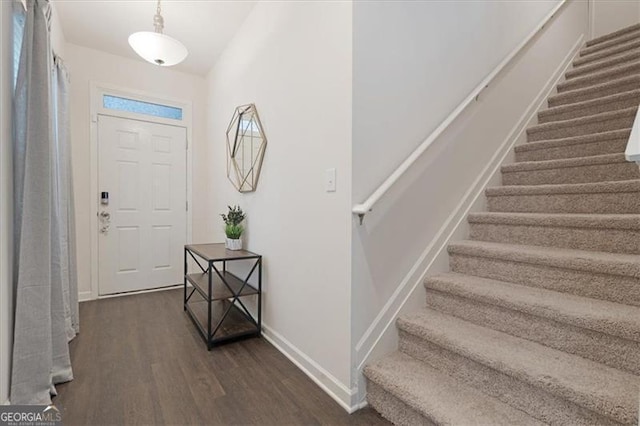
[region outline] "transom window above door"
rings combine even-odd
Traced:
[[[141,114],[158,117],[176,120],[183,120],[183,112],[182,108],[159,104],[141,101],[133,99],[104,94],[103,97],[103,107],[108,109],[117,110]]]

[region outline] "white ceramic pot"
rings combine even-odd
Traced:
[[[226,238],[226,248],[230,250],[241,250],[242,248],[242,239],[234,239]]]

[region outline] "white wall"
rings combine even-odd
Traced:
[[[361,202],[429,135],[468,94],[538,23],[558,1],[552,0],[529,2],[522,1],[434,2],[354,2],[354,9],[354,200]]]
[[[9,395],[9,386],[11,354],[12,330],[12,241],[13,228],[12,224],[13,194],[12,164],[11,99],[13,70],[12,39],[12,3],[3,1],[0,5],[0,61],[1,65],[0,70],[0,404],[7,402]]]
[[[224,239],[222,223],[217,214],[225,212],[227,204],[239,204],[248,214],[246,240],[247,248],[264,256],[264,312],[265,334],[318,381],[346,407],[350,405],[350,342],[349,325],[350,288],[351,116],[351,29],[351,2],[259,2],[208,76],[208,137],[211,151],[207,160],[210,164],[208,179],[213,186],[207,195],[212,199],[209,230],[218,242]],[[226,179],[225,132],[235,107],[247,103],[256,103],[268,140],[260,182],[256,193],[239,194]],[[325,169],[335,167],[337,171],[337,193],[324,192]]]
[[[556,18],[482,94],[479,100],[464,112],[366,218],[363,227],[353,222],[352,293],[352,325],[355,364],[360,365],[373,347],[377,356],[395,347],[394,310],[408,297],[407,310],[424,308],[424,291],[419,279],[426,269],[432,273],[449,270],[445,249],[448,232],[456,228],[456,220],[448,222],[470,198],[469,193],[485,173],[500,148],[513,141],[514,131],[532,112],[535,102],[560,65],[578,44],[587,30],[588,16],[587,2],[573,0],[563,7]],[[552,2],[356,2],[354,9],[353,122],[353,203],[360,203],[386,178],[514,47],[518,45],[558,3]]]
[[[66,50],[66,41],[65,37],[59,17],[55,2],[50,2],[51,7],[52,11],[51,24],[51,46],[55,54],[56,54],[64,58]]]
[[[70,73],[71,85],[71,132],[76,213],[76,223],[79,291],[81,301],[91,297],[90,263],[91,241],[91,203],[97,199],[91,192],[90,147],[90,81],[153,94],[160,98],[165,97],[191,101],[193,105],[193,139],[190,143],[192,148],[193,162],[193,238],[196,242],[209,240],[211,236],[206,233],[209,219],[207,215],[205,194],[209,193],[209,183],[205,177],[209,166],[206,160],[207,146],[205,104],[205,81],[202,77],[155,66],[151,64],[114,55],[68,43],[63,58]]]
[[[636,0],[592,0],[592,5],[593,9],[592,14],[593,37],[598,37],[613,32],[622,28],[636,24],[640,22],[640,1]]]

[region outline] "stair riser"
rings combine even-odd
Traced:
[[[635,90],[638,88],[638,80],[632,79],[631,80],[591,90],[581,90],[573,93],[571,92],[565,92],[564,94],[552,96],[548,100],[548,107],[553,107],[591,100],[628,91]]]
[[[611,420],[601,416],[572,402],[479,363],[462,355],[446,349],[433,343],[400,330],[399,350],[440,370],[455,378],[484,391],[485,393],[517,408],[540,420],[553,424],[616,424]]]
[[[435,424],[415,410],[375,383],[371,380],[367,380],[367,403],[385,418],[396,425],[403,426],[411,426],[415,425],[426,426],[435,426]]]
[[[640,31],[635,31],[619,36],[611,40],[606,41],[584,48],[580,52],[580,56],[582,57],[590,55],[598,52],[617,47],[621,44],[640,40]]]
[[[604,214],[640,214],[640,192],[627,192],[625,193],[570,194],[513,195],[509,196],[488,196],[488,209],[492,212],[518,212],[541,213],[581,213]]]
[[[487,303],[460,296],[427,289],[427,306],[443,313],[455,316],[464,320],[518,337],[524,338],[560,350],[636,374],[640,374],[640,343],[629,340],[555,321],[493,304],[489,300]]]
[[[562,112],[555,112],[551,114],[542,113],[538,115],[538,120],[539,124],[572,119],[603,113],[615,111],[627,108],[636,107],[640,104],[640,95],[635,95],[635,96],[624,99],[583,108],[578,108]]]
[[[517,151],[515,155],[516,162],[531,161],[540,161],[573,158],[609,154],[624,152],[628,142],[628,138],[623,139],[616,139],[590,143],[578,144],[528,151]]]
[[[588,183],[631,180],[640,178],[640,173],[636,163],[615,163],[588,165],[577,167],[569,167],[553,169],[536,170],[515,172],[502,172],[502,178],[503,185],[533,185],[556,184],[569,184]]]
[[[596,274],[581,270],[552,267],[541,264],[518,262],[503,259],[464,255],[452,253],[449,258],[449,263],[451,271],[474,276],[519,284],[604,300],[636,306],[640,306],[640,279],[631,277],[607,274]]]
[[[640,40],[632,40],[622,45],[616,46],[586,55],[581,55],[578,59],[574,60],[573,65],[576,66],[581,66],[587,64],[591,62],[602,60],[609,57],[621,54],[640,47]]]
[[[604,132],[616,130],[625,129],[632,127],[634,119],[633,115],[625,113],[626,114],[609,119],[575,124],[573,123],[554,128],[540,130],[536,128],[532,128],[532,130],[527,132],[527,140],[530,142],[536,141],[558,139]]]
[[[608,59],[605,59],[601,61],[596,61],[584,65],[580,67],[573,68],[572,70],[567,71],[565,75],[566,79],[588,75],[597,72],[604,71],[616,66],[628,64],[632,64],[634,61],[638,61],[640,57],[640,50],[634,50],[621,55],[614,56]]]
[[[546,226],[501,224],[477,223],[471,223],[470,228],[470,235],[472,240],[527,245],[555,247],[584,250],[634,254],[640,254],[640,232],[634,230],[618,229],[581,228]]]
[[[640,63],[633,63],[631,66],[623,67],[619,69],[612,69],[606,72],[600,73],[595,73],[587,76],[577,77],[567,80],[556,87],[559,94],[567,91],[590,87],[598,84],[605,83],[620,78],[639,73],[640,71]]]

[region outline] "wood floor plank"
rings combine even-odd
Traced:
[[[161,409],[155,390],[152,385],[140,383],[134,387],[127,390],[127,397],[124,402],[124,416],[126,425],[140,425],[163,424],[163,419],[161,413]]]
[[[167,362],[152,364],[153,377],[163,420],[162,424],[173,424],[196,425],[205,423],[205,419],[201,416],[199,406],[196,404],[192,394],[189,389],[190,385],[184,376],[177,360],[167,360]]]
[[[352,415],[348,414],[281,353],[262,338],[254,338],[220,346],[209,352],[194,326],[182,309],[182,289],[83,302],[80,307],[81,332],[70,345],[75,380],[57,387],[59,394],[53,401],[62,411],[65,425],[333,425],[388,425],[386,421],[370,409],[364,409]]]

